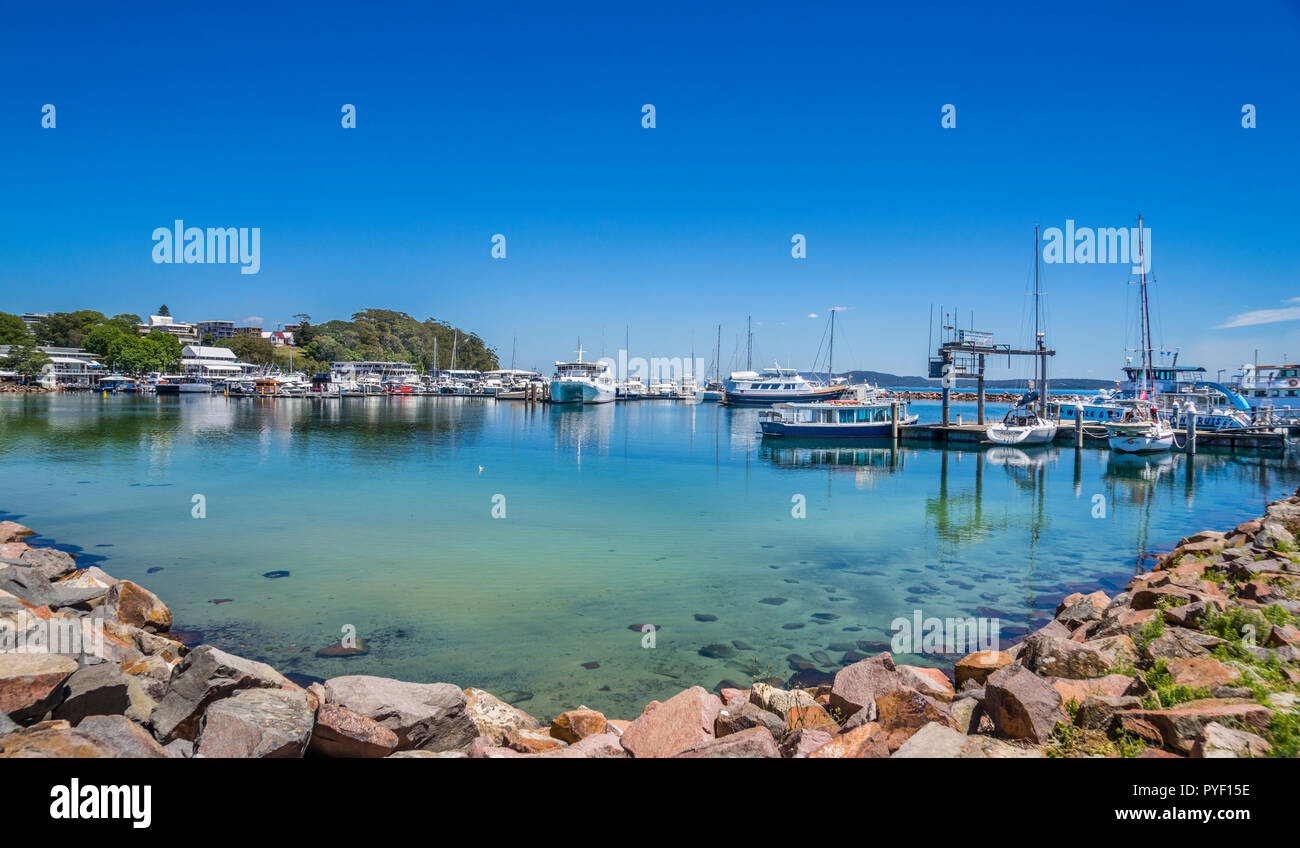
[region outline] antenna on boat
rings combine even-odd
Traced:
[[[583,362],[583,354],[584,352],[582,347],[581,338],[578,338],[579,343],[579,347],[576,352],[578,358],[578,362]]]

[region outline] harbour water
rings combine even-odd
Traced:
[[[372,674],[485,688],[543,717],[581,703],[627,719],[645,703],[692,685],[833,672],[847,655],[885,649],[896,617],[997,617],[1005,640],[1044,620],[1068,591],[1122,587],[1145,552],[1167,548],[1196,529],[1230,527],[1296,487],[1296,456],[1215,452],[1127,459],[1099,449],[849,445],[782,444],[758,436],[757,410],[657,403],[552,407],[476,398],[384,397],[330,400],[62,394],[0,397],[0,517],[22,520],[50,542],[154,591],[172,608],[178,628],[202,631],[204,641],[303,675]],[[369,653],[347,658],[315,656],[342,636],[351,625]],[[905,656],[897,660],[942,666],[958,656]],[[917,402],[922,422],[938,420],[938,402]],[[642,623],[660,627],[647,648]],[[956,403],[953,412],[974,420],[974,409]],[[194,518],[198,495],[207,517]]]

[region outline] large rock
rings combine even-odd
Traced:
[[[62,691],[61,686],[78,668],[77,662],[69,657],[55,654],[0,652],[0,711],[9,715],[16,721],[28,721],[41,718],[57,703]]]
[[[1116,714],[1123,727],[1124,721],[1145,723],[1154,728],[1165,746],[1184,754],[1190,753],[1202,730],[1212,722],[1233,724],[1254,730],[1267,728],[1272,718],[1272,711],[1263,705],[1230,699],[1202,699],[1181,704],[1170,710],[1127,710]]]
[[[1027,638],[1020,659],[1025,667],[1039,674],[1072,679],[1086,679],[1106,675],[1110,663],[1103,653],[1092,646],[1064,638],[1034,635]]]
[[[958,726],[944,703],[911,689],[901,689],[884,695],[877,699],[877,721],[885,735],[885,743],[891,753],[897,750],[913,735],[928,724],[937,723],[956,731]]]
[[[52,581],[76,571],[76,565],[71,555],[63,551],[47,548],[30,548],[22,553],[18,560],[21,565],[38,570],[43,576]]]
[[[1193,744],[1190,754],[1192,758],[1257,758],[1266,757],[1272,750],[1272,746],[1260,736],[1248,732],[1230,729],[1216,722],[1210,722],[1204,726]]]
[[[0,590],[19,598],[32,606],[45,606],[54,609],[87,605],[106,597],[105,590],[97,587],[83,588],[52,583],[39,569],[20,565],[0,564]]]
[[[344,758],[383,758],[393,753],[398,744],[398,737],[392,730],[343,706],[326,703],[321,706],[317,712],[309,746],[310,753],[318,756]]]
[[[764,727],[754,727],[734,733],[720,739],[715,739],[675,755],[680,758],[780,758],[781,754],[771,733]]]
[[[777,738],[784,733],[785,723],[780,716],[746,701],[728,703],[719,713],[715,723],[715,735],[719,738],[756,727],[765,727]]]
[[[864,716],[869,722],[876,716],[876,699],[885,694],[904,688],[889,652],[884,652],[875,656],[849,665],[836,673],[830,695],[830,706],[838,709],[846,719],[864,709],[868,712]]]
[[[80,720],[75,729],[95,737],[113,749],[117,756],[125,758],[169,758],[168,752],[139,724],[121,715],[96,715]]]
[[[83,666],[72,674],[64,684],[61,702],[53,711],[53,718],[66,720],[75,725],[88,716],[121,715],[130,707],[129,679],[114,662]]]
[[[1103,731],[1109,730],[1117,713],[1126,710],[1138,709],[1142,706],[1140,698],[1122,695],[1116,696],[1099,695],[1087,698],[1079,706],[1074,722],[1079,728]]]
[[[312,737],[314,715],[305,692],[276,689],[248,689],[212,703],[204,713],[196,742],[195,757],[212,758],[302,758]]]
[[[114,758],[118,756],[115,750],[97,737],[73,728],[66,721],[57,720],[40,723],[14,732],[0,738],[0,758]]]
[[[166,743],[178,738],[192,740],[197,736],[201,716],[212,702],[227,697],[240,690],[262,688],[273,689],[294,687],[289,681],[269,665],[249,660],[204,645],[198,647],[176,664],[165,695],[153,711],[150,721],[157,737]]]
[[[14,521],[0,521],[0,544],[19,541],[34,535],[34,531],[22,525],[15,522]]]
[[[969,741],[966,735],[941,722],[933,722],[925,725],[915,732],[892,754],[892,758],[958,758],[962,756]]]
[[[1234,683],[1241,679],[1241,672],[1235,668],[1224,664],[1212,657],[1173,658],[1167,662],[1167,669],[1172,683],[1194,688],[1224,686]]]
[[[1012,657],[1003,651],[986,650],[972,653],[964,657],[955,664],[954,669],[955,688],[960,692],[970,680],[976,684],[983,685],[987,678],[1001,668],[1012,662]]]
[[[868,722],[849,730],[844,731],[829,742],[808,754],[808,758],[888,758],[890,754],[885,739],[885,733],[876,722]]]
[[[719,698],[696,685],[679,693],[633,721],[621,738],[623,747],[635,758],[671,757],[683,751],[701,746],[712,740],[715,722],[723,706]]]
[[[951,701],[955,693],[954,685],[940,669],[906,665],[896,666],[899,678],[902,685],[943,701]]]
[[[567,743],[575,743],[586,737],[605,733],[608,724],[605,716],[598,711],[583,707],[558,714],[552,723],[550,730],[551,735]]]
[[[558,749],[539,754],[539,758],[624,758],[628,756],[626,750],[621,745],[619,735],[612,733],[601,733],[587,736],[572,744]]]
[[[1007,738],[1027,740],[1042,745],[1049,739],[1057,723],[1068,720],[1059,694],[1050,684],[1019,664],[1013,664],[1000,670],[988,678],[985,688],[984,710],[992,721],[998,735]]]
[[[496,746],[502,745],[507,735],[514,731],[522,729],[534,730],[540,728],[540,723],[536,718],[483,690],[470,687],[465,689],[466,711],[476,728],[476,735],[490,738]]]
[[[148,590],[128,580],[121,580],[109,590],[107,603],[116,608],[119,621],[150,632],[159,633],[167,632],[172,624],[172,613],[158,597]]]
[[[749,692],[749,702],[760,708],[776,714],[783,719],[788,711],[795,706],[816,705],[816,699],[806,691],[798,689],[788,691],[761,682],[754,685]]]
[[[814,729],[822,729],[832,733],[839,733],[840,727],[825,709],[819,705],[813,705],[792,707],[786,714],[786,718],[782,733],[776,735],[780,738],[784,738],[788,734],[803,728]]]
[[[1149,660],[1185,658],[1209,655],[1217,647],[1228,643],[1224,639],[1181,627],[1168,627],[1163,634],[1153,640],[1145,646],[1143,653]]]
[[[387,727],[399,737],[399,749],[415,748],[436,751],[465,749],[479,735],[477,727],[467,711],[465,694],[458,687],[447,683],[418,684],[371,676],[356,675],[333,678],[325,683],[327,702],[342,705]]]
[[[823,729],[806,728],[797,730],[786,738],[778,747],[783,758],[806,758],[814,751],[829,743],[835,738],[836,734]]]

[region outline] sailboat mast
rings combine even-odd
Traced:
[[[1034,291],[1034,305],[1035,309],[1034,322],[1034,339],[1036,351],[1041,351],[1042,347],[1039,320],[1040,269],[1038,245],[1039,241],[1039,225],[1035,224],[1034,240],[1035,272]],[[1040,395],[1039,408],[1045,409],[1041,371],[1044,364],[1041,353],[1035,357],[1035,383]]]
[[[1152,351],[1150,332],[1150,324],[1149,303],[1145,270],[1144,247],[1142,217],[1140,214],[1138,232],[1139,247],[1140,287],[1140,319],[1142,323],[1140,337],[1143,348],[1143,365],[1142,390],[1149,392],[1151,383]]]
[[[721,335],[721,323],[717,327],[717,345],[715,353],[715,381],[720,381],[720,357]]]
[[[746,371],[752,371],[752,316],[747,316],[747,358]]]
[[[833,382],[833,354],[835,319],[835,308],[832,306],[830,320],[830,336],[828,354],[828,378],[827,385],[830,386]]]

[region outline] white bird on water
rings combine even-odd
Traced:
[[[478,467],[478,471],[480,474],[484,471],[484,466],[480,465]]]

